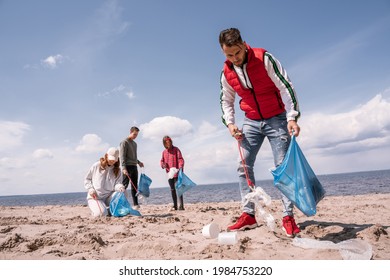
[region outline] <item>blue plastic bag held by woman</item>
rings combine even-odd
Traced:
[[[320,200],[324,197],[325,192],[322,186],[303,154],[294,136],[292,136],[290,145],[283,162],[276,168],[270,170],[274,178],[274,185],[286,196],[293,202],[295,206],[307,216],[312,216],[316,214],[316,206]]]
[[[140,216],[141,216],[141,213],[137,210],[133,209],[130,205],[124,193],[122,192],[115,192],[111,200],[109,207],[112,216],[118,217],[122,217],[127,215]]]
[[[183,169],[180,169],[178,175],[178,179],[176,184],[176,188],[177,196],[181,196],[187,191],[196,185],[190,178],[186,176],[182,170]]]
[[[139,182],[138,186],[138,190],[137,195],[140,194],[145,197],[149,197],[150,195],[150,186],[153,180],[146,175],[147,174],[141,173]]]

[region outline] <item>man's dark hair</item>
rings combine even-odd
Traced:
[[[230,47],[244,43],[243,42],[240,32],[237,28],[228,28],[230,29],[226,29],[220,32],[219,39],[220,46],[223,47],[223,45],[226,45],[228,47]]]
[[[134,126],[130,128],[130,133],[134,131],[137,131],[138,133],[139,129],[139,128]]]

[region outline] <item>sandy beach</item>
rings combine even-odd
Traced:
[[[275,218],[276,226],[273,232],[262,220],[258,228],[238,232],[238,242],[233,245],[219,245],[217,239],[206,238],[202,234],[203,227],[212,222],[217,223],[223,232],[242,213],[238,202],[203,203],[187,204],[185,211],[169,211],[171,205],[142,205],[140,211],[143,217],[127,216],[119,218],[115,217],[92,218],[88,207],[83,205],[65,206],[8,207],[0,206],[0,260],[106,260],[146,259],[163,260],[339,260],[343,259],[338,249],[301,248],[293,245],[293,239],[285,236],[281,226],[281,201],[275,200],[265,209]],[[390,260],[390,238],[389,234],[390,214],[390,194],[371,194],[339,197],[335,196],[326,197],[319,203],[316,216],[307,217],[296,209],[296,220],[301,229],[300,237],[337,243],[351,239],[358,239],[366,242],[372,246],[372,260]]]

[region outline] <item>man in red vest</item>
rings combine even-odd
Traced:
[[[245,196],[254,187],[255,179],[253,168],[258,153],[265,138],[269,140],[273,154],[275,167],[281,164],[288,149],[292,133],[298,137],[300,130],[297,121],[300,115],[297,97],[292,84],[286,72],[278,60],[271,54],[264,49],[251,47],[243,41],[239,29],[231,28],[221,31],[219,38],[219,42],[226,59],[221,76],[221,88],[220,103],[223,114],[222,120],[229,130],[230,134],[238,140],[242,150],[241,159],[238,169],[240,190],[243,201]],[[255,216],[255,204],[247,201],[243,207],[243,212],[235,224],[228,227],[229,231],[245,230],[257,227]],[[292,201],[282,194],[283,210],[283,227],[287,236],[292,237],[301,231],[294,220]],[[242,129],[238,128],[235,122],[235,113],[234,106],[236,94],[240,97],[240,108],[245,114]]]

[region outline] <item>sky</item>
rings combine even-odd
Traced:
[[[111,146],[118,147],[120,142],[127,137],[131,126],[139,126],[138,157],[146,166],[139,170],[153,179],[151,188],[168,187],[167,176],[159,164],[163,149],[162,136],[171,135],[174,145],[180,148],[185,160],[185,173],[198,185],[237,182],[238,145],[221,121],[219,78],[225,58],[217,42],[220,30],[232,27],[240,29],[243,38],[250,46],[265,48],[279,60],[287,71],[296,91],[301,111],[299,122],[301,133],[297,140],[307,160],[317,175],[372,170],[389,169],[390,139],[390,2],[386,0],[359,1],[353,0],[294,1],[270,0],[215,1],[153,0],[136,1],[104,0],[65,1],[51,0],[24,1],[20,0],[0,0],[0,196],[9,195],[84,192],[84,176],[92,164],[100,159]],[[269,169],[273,167],[273,159],[267,140],[258,154],[255,168],[256,180],[273,179]],[[236,107],[237,124],[242,124],[243,113]]]

